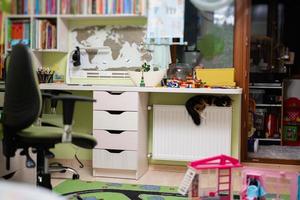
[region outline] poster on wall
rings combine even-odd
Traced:
[[[80,66],[73,66],[72,55],[72,50],[68,58],[67,80],[72,78],[76,79],[80,79],[86,82],[90,83],[98,79],[112,78],[123,79],[129,79],[128,71],[133,71],[140,67],[144,62],[151,63],[153,58],[152,52],[146,49],[143,45],[146,35],[146,26],[104,26],[97,25],[93,26],[75,27],[70,33],[71,46],[75,49],[75,47],[79,47],[80,51]],[[88,78],[94,79],[90,82]]]
[[[185,0],[163,0],[165,1],[157,0],[149,0],[148,11],[148,16],[147,35],[147,39],[154,39],[183,38],[184,28],[184,6]]]

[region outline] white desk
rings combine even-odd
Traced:
[[[56,90],[69,90],[90,91],[112,91],[137,92],[158,93],[183,93],[208,94],[229,94],[238,95],[242,94],[242,89],[240,88],[234,89],[204,88],[175,88],[153,87],[141,87],[119,86],[115,86],[93,85],[71,85],[55,83],[51,83],[49,84],[40,84],[40,88],[44,90],[48,90],[47,89],[51,90],[55,89]]]
[[[89,91],[93,92],[93,97],[98,100],[93,106],[93,133],[98,141],[98,145],[93,151],[93,174],[97,176],[105,176],[123,178],[130,178],[137,179],[148,169],[148,138],[151,138],[151,133],[148,134],[148,112],[147,110],[149,95],[160,97],[160,93],[173,94],[172,98],[177,94],[197,94],[228,95],[234,99],[233,104],[233,111],[234,109],[232,128],[232,141],[231,149],[235,157],[239,157],[240,139],[240,113],[242,88],[235,89],[189,88],[174,88],[152,87],[109,86],[99,85],[78,85],[56,84],[52,84],[40,84],[41,90],[59,90],[82,91]],[[109,130],[121,130],[121,134],[110,133]],[[116,150],[122,150],[121,153],[106,151],[111,149]],[[121,111],[122,114],[111,114],[110,111]]]

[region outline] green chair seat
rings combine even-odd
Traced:
[[[32,126],[26,129],[25,129],[18,133],[17,134],[22,142],[33,145],[47,144],[51,143],[55,144],[57,143],[61,143],[62,135],[63,133],[63,129],[55,127],[36,126]],[[94,147],[97,143],[96,139],[91,135],[87,134],[72,132],[72,143],[80,147],[90,149],[94,148]]]

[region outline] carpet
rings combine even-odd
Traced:
[[[113,183],[108,183],[96,181],[67,180],[56,186],[53,190],[57,193],[61,195],[66,196],[71,200],[76,200],[80,199],[85,200],[187,200],[188,198],[177,193],[177,188],[175,187],[148,185],[127,184]]]
[[[298,146],[289,146],[271,145],[259,145],[258,152],[255,153],[251,152],[248,153],[249,157],[254,158],[261,158],[278,159],[300,160],[300,147]]]
[[[56,186],[53,190],[57,193],[61,195],[65,196],[70,200],[134,200],[188,200],[187,196],[183,196],[177,193],[177,187],[160,186],[152,185],[123,184],[117,183],[108,183],[96,181],[67,180]],[[276,195],[272,194],[266,194],[266,200],[272,200],[276,198]],[[285,200],[290,200],[289,195],[282,195],[280,199]],[[240,199],[238,195],[234,194],[234,200]]]

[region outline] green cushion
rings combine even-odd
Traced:
[[[62,133],[63,135],[63,130],[62,128],[42,126],[32,126],[18,133],[19,138],[22,142],[33,145],[46,144],[54,144],[61,143]],[[84,148],[91,149],[95,147],[97,143],[96,139],[91,135],[82,133],[72,132],[72,143],[80,147]]]

